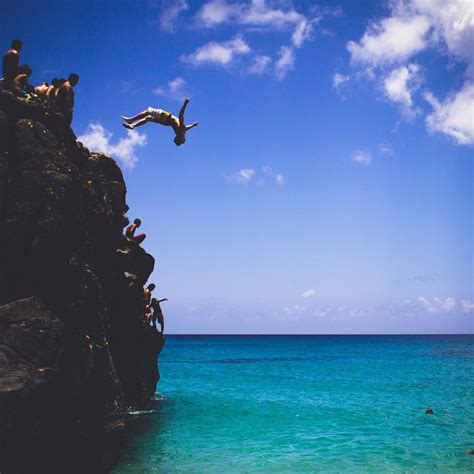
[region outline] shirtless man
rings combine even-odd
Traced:
[[[150,307],[153,309],[152,324],[156,329],[158,329],[156,324],[157,320],[160,325],[161,329],[161,334],[163,334],[164,328],[164,318],[163,313],[160,306],[160,303],[168,300],[169,299],[165,298],[158,300],[156,298],[152,298],[151,300]]]
[[[152,292],[156,287],[157,286],[153,283],[150,283],[144,290],[143,296],[144,304],[144,308],[146,308],[146,306],[150,304],[150,303]]]
[[[27,65],[19,67],[18,73],[14,78],[12,82],[12,89],[19,95],[29,93],[34,93],[34,88],[29,84],[28,80],[32,73],[32,69]]]
[[[40,85],[35,87],[34,90],[35,93],[43,103],[46,103],[47,98],[46,95],[48,90],[50,86],[47,82],[42,82]]]
[[[2,67],[2,71],[4,82],[4,88],[10,88],[12,83],[14,79],[19,73],[19,64],[20,56],[19,54],[22,49],[22,40],[13,40],[11,44],[11,48],[4,54],[3,58]]]
[[[73,117],[74,99],[74,91],[73,89],[77,84],[79,80],[79,76],[75,73],[69,75],[68,80],[63,83],[59,88],[56,94],[55,105],[56,111],[62,113],[68,124],[71,125]]]
[[[186,142],[186,132],[200,124],[197,121],[190,125],[186,125],[184,119],[184,114],[190,99],[186,98],[183,105],[180,110],[179,117],[177,117],[161,109],[156,109],[149,107],[145,110],[132,117],[120,117],[127,123],[123,123],[124,127],[132,130],[149,122],[152,122],[167,126],[171,126],[175,133],[174,143],[179,146]]]
[[[53,78],[51,84],[48,88],[46,92],[46,108],[48,113],[54,113],[55,111],[55,97],[57,92],[60,85],[60,82],[58,78]]]

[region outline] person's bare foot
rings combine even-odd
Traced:
[[[123,123],[122,125],[126,128],[132,130],[134,129],[134,126],[128,123]]]
[[[132,122],[131,121],[131,118],[125,117],[126,116],[121,116],[121,119],[127,122],[128,123]]]

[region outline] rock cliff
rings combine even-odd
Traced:
[[[79,143],[62,116],[45,114],[41,106],[27,103],[6,92],[0,92],[0,472],[106,472],[116,464],[124,441],[127,407],[143,408],[154,392],[159,377],[157,359],[164,342],[162,336],[142,321],[143,286],[154,268],[154,259],[139,246],[122,235],[128,208],[125,201],[126,188],[121,171],[114,160],[102,154],[91,153]]]

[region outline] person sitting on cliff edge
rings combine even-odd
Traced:
[[[55,104],[56,112],[62,113],[68,125],[71,125],[73,117],[74,101],[74,88],[77,84],[79,80],[79,76],[75,73],[71,73],[68,78],[58,89],[55,95]]]
[[[126,237],[134,241],[139,245],[140,244],[145,240],[146,236],[147,235],[143,233],[135,236],[135,232],[141,225],[141,220],[137,218],[137,219],[134,220],[134,223],[127,227],[125,234]]]
[[[16,39],[11,42],[11,47],[3,56],[2,66],[3,82],[3,89],[11,88],[14,79],[19,73],[19,65],[20,57],[19,53],[21,52],[23,44],[21,40]]]
[[[157,123],[166,126],[171,126],[175,133],[174,143],[179,146],[185,143],[186,139],[186,132],[200,124],[199,122],[195,122],[190,125],[185,125],[184,114],[190,99],[186,98],[179,112],[179,117],[177,117],[168,112],[161,109],[157,109],[150,107],[132,117],[120,117],[127,123],[123,123],[124,127],[132,130],[149,122]]]
[[[153,325],[157,331],[158,329],[156,324],[157,320],[160,325],[161,329],[161,334],[163,334],[164,330],[164,316],[161,308],[160,303],[168,300],[169,299],[165,298],[158,300],[156,298],[152,298],[151,301],[150,305],[153,310],[152,323],[152,327]]]

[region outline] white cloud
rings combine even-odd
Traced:
[[[138,158],[135,153],[135,148],[145,146],[147,142],[147,138],[145,134],[140,134],[134,130],[127,130],[127,138],[121,138],[113,145],[111,141],[113,134],[105,129],[100,123],[91,123],[84,134],[78,137],[78,141],[80,141],[88,148],[92,151],[101,152],[114,158],[121,162],[125,168],[132,169],[138,160]]]
[[[425,98],[433,108],[433,112],[426,117],[426,122],[428,129],[432,132],[440,132],[452,137],[458,144],[474,144],[474,83],[466,83],[460,91],[449,97],[442,103],[430,92],[425,93]]]
[[[426,117],[426,125],[430,131],[443,133],[453,138],[459,144],[474,144],[474,127],[472,115],[472,109],[474,105],[474,47],[474,2],[464,0],[392,0],[389,4],[390,12],[387,17],[371,22],[359,41],[349,41],[346,46],[350,54],[352,63],[362,66],[367,74],[365,76],[382,82],[384,93],[389,99],[400,104],[403,111],[412,116],[419,109],[414,108],[413,89],[417,83],[417,71],[410,70],[410,64],[406,64],[412,57],[428,48],[432,48],[442,55],[454,60],[463,62],[466,66],[464,85],[442,102],[429,91],[424,94],[425,98],[433,107],[433,112]],[[386,69],[394,64],[398,66],[388,75]]]
[[[254,179],[255,175],[255,170],[253,169],[245,168],[240,170],[232,175],[232,179],[236,182],[243,184],[247,184],[251,182]]]
[[[281,186],[284,185],[285,181],[285,179],[282,173],[277,173],[275,177],[276,182]]]
[[[461,301],[462,311],[466,313],[474,311],[474,302],[468,299],[466,300],[462,299]]]
[[[380,144],[379,147],[380,152],[385,155],[393,155],[394,151],[393,150],[390,146],[384,144]]]
[[[170,32],[174,32],[176,28],[176,24],[179,16],[185,11],[189,9],[189,7],[186,0],[166,0],[162,2],[162,10],[159,21],[160,26],[163,31]]]
[[[351,79],[348,75],[344,75],[340,73],[335,73],[332,78],[332,85],[334,89],[338,90]]]
[[[390,100],[401,105],[402,109],[407,116],[412,116],[416,113],[413,108],[413,104],[412,95],[413,89],[417,87],[419,77],[418,75],[420,67],[416,64],[410,64],[407,66],[401,66],[392,70],[386,78],[384,82],[385,95]]]
[[[250,65],[247,70],[247,73],[253,75],[260,75],[264,74],[267,70],[269,65],[271,62],[271,58],[267,56],[263,55],[259,55],[254,57],[251,64]]]
[[[292,8],[286,9],[268,7],[266,0],[252,0],[249,2],[232,3],[225,0],[211,0],[205,3],[197,15],[197,19],[206,27],[212,27],[224,23],[233,22],[240,24],[254,26],[260,26],[281,27],[287,25],[295,25],[301,29],[300,23],[305,20],[305,17]]]
[[[242,37],[237,36],[229,41],[220,43],[213,41],[206,44],[200,47],[193,53],[189,55],[180,57],[183,61],[191,64],[197,66],[204,64],[212,64],[222,66],[227,66],[234,60],[236,56],[243,55],[250,53],[251,49]]]
[[[362,150],[357,150],[359,151],[354,152],[352,156],[352,161],[356,162],[361,164],[368,165],[372,162],[372,155],[370,152]]]
[[[180,77],[176,77],[176,78],[170,81],[164,86],[160,86],[153,90],[153,93],[160,96],[171,98],[181,101],[190,95],[187,92],[188,85],[187,81]]]
[[[426,36],[430,27],[429,21],[425,16],[419,15],[412,16],[408,15],[402,16],[395,16],[384,19],[378,23],[372,23],[359,42],[349,41],[346,48],[350,51],[352,61],[356,63],[362,63],[374,66],[384,64],[405,60],[426,47],[427,43]]]
[[[304,298],[309,298],[315,295],[315,293],[316,293],[314,289],[310,289],[306,291],[302,294],[303,299]]]
[[[295,46],[300,47],[308,39],[309,39],[313,30],[312,23],[305,18],[299,22],[294,31],[292,37],[292,41]]]
[[[444,300],[438,297],[434,297],[431,302],[428,298],[422,296],[417,298],[417,300],[425,310],[432,314],[437,313],[442,311],[447,312],[452,312],[456,308],[457,304],[456,300],[452,297],[448,297]]]
[[[279,57],[275,64],[275,70],[276,76],[279,80],[283,79],[290,70],[294,69],[295,56],[293,48],[285,46],[282,46],[279,52]]]

